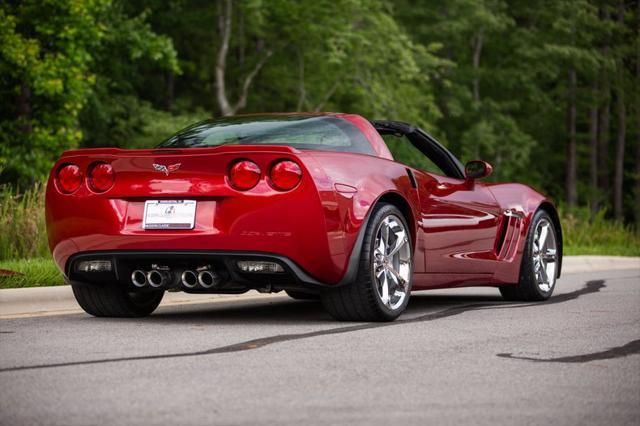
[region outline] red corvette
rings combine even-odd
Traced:
[[[155,310],[167,290],[201,293],[243,293],[253,288],[265,292],[285,291],[295,299],[320,299],[332,317],[343,320],[386,321],[395,319],[405,310],[412,290],[467,286],[497,286],[505,299],[535,301],[550,298],[561,269],[562,237],[558,214],[550,200],[522,184],[486,184],[478,181],[492,173],[490,164],[473,160],[463,167],[459,160],[427,133],[409,124],[389,121],[369,121],[355,114],[249,114],[207,121],[187,127],[153,149],[125,150],[112,148],[84,149],[65,152],[52,170],[47,187],[46,204],[47,229],[53,257],[72,286],[78,303],[86,312],[98,316],[146,316]],[[416,151],[430,172],[395,162],[386,143],[392,140]]]

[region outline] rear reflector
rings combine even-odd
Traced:
[[[77,272],[108,272],[112,270],[112,264],[110,260],[92,260],[90,261],[81,261],[77,263],[75,268]]]
[[[110,164],[102,162],[98,162],[90,166],[89,171],[89,185],[91,189],[97,192],[104,192],[111,188],[115,181],[115,172]]]
[[[272,166],[269,177],[271,186],[275,189],[282,191],[287,191],[296,187],[300,182],[302,175],[302,171],[299,165],[293,161],[283,160]]]
[[[280,273],[284,272],[283,267],[279,264],[274,262],[262,261],[238,261],[237,265],[240,270],[244,272],[257,273]]]
[[[82,172],[78,166],[74,164],[67,164],[60,168],[57,174],[57,181],[58,187],[61,192],[69,194],[74,192],[81,186],[83,178]]]
[[[261,175],[261,171],[259,166],[253,162],[248,160],[242,160],[232,165],[229,171],[229,180],[232,187],[239,190],[247,190],[256,186],[260,179]]]

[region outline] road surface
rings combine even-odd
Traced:
[[[81,314],[32,317],[0,320],[0,425],[121,425],[302,424],[425,425],[474,424],[637,425],[640,421],[640,269],[567,274],[560,279],[552,300],[541,304],[502,302],[496,289],[460,289],[415,293],[405,314],[396,323],[341,323],[330,320],[317,303],[294,301],[278,294],[266,299],[241,300],[212,304],[161,307],[153,316],[143,319],[100,319]]]

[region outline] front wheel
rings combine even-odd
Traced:
[[[548,299],[552,294],[555,287],[559,262],[561,254],[558,249],[558,233],[552,220],[548,213],[543,210],[538,210],[533,217],[528,233],[522,260],[519,281],[516,285],[501,286],[500,291],[505,300],[518,301],[543,301]]]
[[[402,213],[393,205],[383,203],[375,206],[365,232],[356,281],[348,285],[324,291],[320,296],[326,310],[336,319],[351,321],[393,321],[405,310],[408,303],[411,289],[412,263],[412,244],[406,221]]]
[[[111,284],[107,285],[72,284],[72,290],[77,301],[84,311],[91,315],[99,317],[141,317],[150,315],[158,306],[163,298],[164,290],[145,292],[131,292],[124,286]]]

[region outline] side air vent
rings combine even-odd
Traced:
[[[495,250],[496,255],[501,259],[503,254],[502,251],[511,219],[511,218],[507,216],[503,216],[499,233]]]
[[[416,179],[412,170],[407,168],[406,170],[410,180],[412,186],[415,190],[417,187],[417,183]]]

